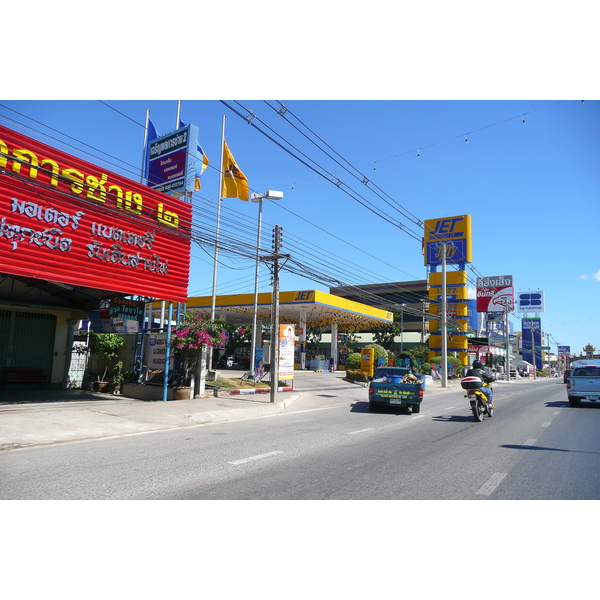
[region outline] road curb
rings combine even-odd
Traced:
[[[236,389],[226,390],[228,395],[242,395],[249,394],[270,393],[270,388],[252,388],[248,389]],[[277,392],[294,391],[293,387],[281,387],[277,388]],[[220,391],[225,391],[224,389]]]

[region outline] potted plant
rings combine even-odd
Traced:
[[[125,379],[126,374],[123,371],[123,363],[122,359],[115,364],[112,370],[113,376],[113,380],[114,388],[113,393],[116,394],[120,393],[122,385]]]
[[[110,383],[106,378],[109,366],[105,365],[104,373],[101,378],[99,373],[100,369],[100,364],[102,361],[109,362],[118,357],[118,352],[124,345],[125,341],[122,335],[111,333],[104,333],[100,334],[90,330],[90,343],[89,345],[90,353],[96,360],[96,374],[97,380],[93,382],[94,391],[105,391]]]
[[[192,376],[197,369],[201,360],[202,352],[205,347],[223,347],[227,338],[224,328],[225,321],[219,319],[214,321],[192,312],[186,311],[183,315],[183,319],[179,326],[171,333],[171,348],[175,356],[181,359],[181,369],[175,380],[173,388],[174,397],[190,398],[191,392]]]

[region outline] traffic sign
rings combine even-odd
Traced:
[[[544,350],[548,351],[550,350],[550,346],[535,346],[535,349],[538,350]]]

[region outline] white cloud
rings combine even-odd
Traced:
[[[580,276],[580,279],[586,280],[588,278],[586,274],[584,274]]]
[[[596,280],[600,281],[600,270],[598,270],[593,276]]]

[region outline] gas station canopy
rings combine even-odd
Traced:
[[[305,323],[307,327],[329,325],[337,323],[339,329],[367,329],[394,322],[393,313],[317,290],[280,292],[279,297],[280,322],[292,324]],[[254,293],[217,296],[215,300],[215,314],[217,318],[223,318],[234,324],[251,324],[254,312]],[[212,296],[189,297],[185,309],[199,313],[209,319],[212,311]],[[271,318],[272,293],[260,293],[258,297],[257,312],[257,320],[265,321]],[[154,309],[158,308],[155,302]]]

